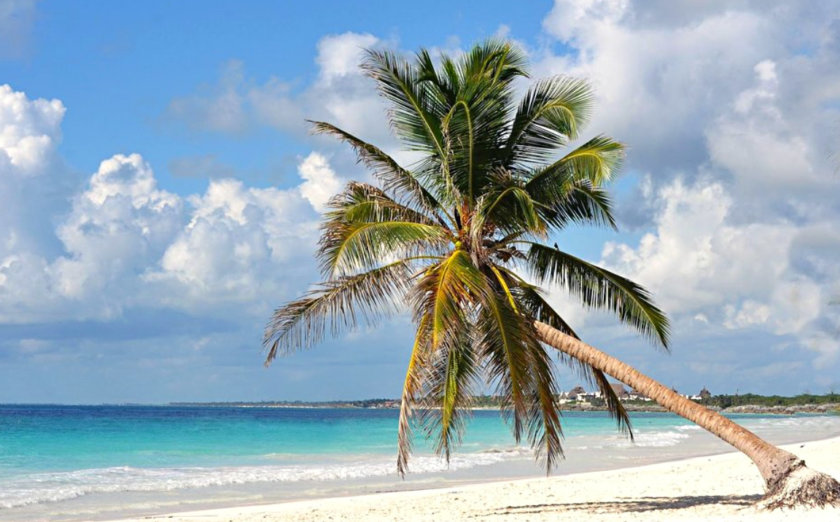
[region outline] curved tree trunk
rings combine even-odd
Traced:
[[[628,385],[647,396],[668,410],[693,422],[741,451],[755,463],[765,482],[767,494],[761,504],[766,508],[791,507],[802,505],[840,505],[840,483],[829,476],[808,469],[802,459],[767,442],[729,419],[682,396],[619,360],[542,322],[536,321],[534,324],[542,342],[594,367]]]

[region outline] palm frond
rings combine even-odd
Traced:
[[[324,122],[312,121],[313,131],[319,134],[329,134],[349,144],[356,152],[358,159],[367,167],[371,169],[375,177],[383,182],[385,192],[393,192],[398,198],[403,197],[407,198],[410,203],[430,212],[434,212],[441,207],[437,200],[410,171],[399,165],[397,161],[378,148],[331,124]]]
[[[534,320],[543,322],[564,333],[573,337],[578,338],[576,333],[553,307],[546,301],[537,287],[527,283],[521,279],[513,279],[511,285],[511,290],[515,297],[522,307],[526,315]],[[511,271],[505,268],[501,268],[507,275],[511,275]]]
[[[465,323],[459,330],[447,332],[445,338],[433,353],[433,361],[425,375],[422,405],[420,421],[428,437],[436,439],[435,448],[436,453],[443,455],[448,463],[452,452],[462,441],[466,421],[471,414],[470,408],[479,369],[476,359],[476,355],[471,348],[469,329]]]
[[[428,321],[427,343],[431,354],[428,370],[424,375],[423,403],[426,407],[421,412],[421,421],[428,434],[437,438],[436,451],[445,455],[447,460],[454,445],[459,443],[465,410],[470,400],[473,381],[478,369],[475,363],[475,355],[471,349],[470,332],[470,314],[475,298],[474,290],[483,284],[482,275],[474,266],[465,251],[457,248],[450,256],[427,269],[413,288],[410,301],[413,305],[417,322]]]
[[[540,219],[553,229],[560,230],[572,223],[579,224],[589,224],[599,226],[607,226],[616,230],[616,223],[612,211],[612,202],[607,191],[594,186],[587,180],[580,180],[565,186],[566,193],[563,197],[559,193],[547,194],[541,194],[546,199],[541,200],[532,193],[528,194],[537,204],[536,209]]]
[[[669,323],[667,317],[653,302],[649,293],[643,288],[630,280],[554,248],[531,242],[526,262],[532,274],[541,281],[559,284],[581,299],[584,305],[588,307],[608,310],[616,314],[621,321],[633,327],[646,337],[668,349]]]
[[[598,187],[611,180],[620,168],[624,155],[624,145],[606,136],[596,136],[555,162],[545,167],[537,169],[530,174],[526,175],[528,182],[526,186],[531,194],[546,194],[549,199],[553,193],[559,190],[561,196],[565,194],[564,185],[580,180],[588,180],[593,186]]]
[[[548,471],[554,466],[556,459],[562,457],[562,431],[554,398],[556,392],[549,358],[538,340],[530,320],[516,311],[509,303],[504,295],[493,288],[501,289],[501,284],[493,285],[488,282],[488,288],[481,296],[481,307],[476,324],[476,350],[484,360],[490,382],[496,383],[496,392],[502,399],[502,412],[511,423],[515,440],[519,442],[524,434],[539,457],[544,459]]]
[[[435,100],[434,107],[444,109],[439,119],[446,162],[434,157],[430,158],[434,164],[430,169],[440,185],[441,172],[445,173],[444,180],[451,184],[444,192],[456,191],[465,197],[465,202],[470,206],[482,193],[491,180],[488,175],[500,161],[509,127],[509,116],[514,107],[512,81],[516,78],[524,75],[524,57],[518,49],[504,41],[490,40],[474,47],[455,61],[444,55],[440,61],[439,71],[427,52],[418,53],[416,66],[419,85],[426,99]]]
[[[476,344],[477,350],[486,361],[490,381],[497,383],[497,393],[502,399],[502,411],[512,423],[513,433],[516,443],[520,442],[523,434],[524,424],[528,420],[530,394],[532,382],[529,372],[528,350],[523,348],[528,342],[536,340],[523,320],[504,302],[490,292],[482,302],[481,314],[476,325],[479,336]]]
[[[440,122],[442,116],[449,108],[442,107],[435,98],[427,95],[420,79],[420,74],[415,66],[391,52],[368,50],[362,68],[377,84],[380,94],[391,103],[389,118],[392,126],[396,133],[411,149],[420,151],[436,156],[440,161],[445,161],[446,156]]]
[[[602,371],[587,365],[592,378],[599,389],[604,399],[609,413],[616,420],[617,426],[619,431],[627,435],[632,442],[634,440],[634,436],[632,426],[629,414],[619,398],[613,389],[610,383]]]
[[[402,392],[398,428],[398,448],[397,469],[399,474],[404,477],[408,469],[408,462],[412,447],[411,436],[411,419],[413,415],[413,407],[418,398],[424,382],[424,372],[428,367],[430,355],[429,316],[424,314],[419,320]]]
[[[520,50],[504,40],[496,39],[489,39],[474,47],[464,55],[460,65],[460,73],[463,83],[468,83],[474,84],[483,79],[488,79],[502,85],[507,85],[518,77],[528,77],[526,68],[527,62],[526,58]]]
[[[444,54],[440,57],[441,71],[438,71],[430,54],[427,49],[421,49],[416,55],[416,65],[418,73],[418,82],[426,88],[429,95],[435,97],[440,107],[453,106],[456,102],[461,83],[456,71],[456,66],[450,57]]]
[[[529,426],[529,442],[536,451],[536,459],[544,461],[547,475],[551,473],[558,460],[564,457],[562,442],[563,435],[559,412],[554,399],[557,392],[554,382],[550,358],[541,344],[537,343],[531,346],[531,372],[534,377],[535,385],[535,396],[531,408]]]
[[[330,224],[335,222],[346,223],[381,222],[386,221],[402,221],[432,225],[440,224],[432,217],[428,216],[423,212],[398,202],[389,196],[384,190],[366,183],[351,181],[345,187],[343,191],[331,198],[328,204],[328,210],[324,215],[324,224],[321,228],[329,228]]]
[[[416,314],[429,315],[432,347],[437,348],[449,331],[462,327],[466,322],[466,309],[474,300],[474,290],[483,284],[483,276],[473,265],[469,256],[464,250],[456,249],[445,259],[427,269],[412,291],[412,303]]]
[[[628,435],[632,441],[634,437],[630,418],[628,413],[610,385],[603,372],[581,361],[569,357],[559,351],[558,356],[562,362],[574,370],[589,383],[597,385],[603,396],[609,413],[616,420],[619,431]],[[528,316],[538,321],[545,323],[570,336],[579,339],[577,334],[543,297],[537,287],[514,279],[512,285],[513,291]]]
[[[396,311],[409,288],[411,273],[410,262],[398,261],[358,275],[337,278],[323,283],[302,298],[288,303],[275,311],[264,332],[263,344],[267,351],[266,364],[270,363],[279,354],[285,354],[296,349],[307,348],[321,341],[326,331],[335,336],[345,329],[355,327],[360,319],[373,326],[382,316]]]
[[[506,154],[504,165],[511,168],[516,164],[525,164],[545,160],[559,148],[578,136],[579,131],[588,119],[593,95],[588,83],[583,80],[562,76],[558,76],[539,81],[529,89],[521,102],[514,118],[505,148]]]
[[[456,160],[462,157],[463,169],[456,164],[454,171],[459,172],[463,171],[466,182],[466,187],[462,187],[464,193],[472,204],[474,192],[474,163],[475,133],[474,124],[469,105],[463,100],[457,100],[442,122],[444,139],[448,150],[462,149],[461,154],[451,152],[449,156]]]
[[[403,257],[425,252],[440,252],[448,242],[447,232],[439,226],[405,221],[384,221],[362,222],[327,221],[323,229],[318,252],[322,273],[327,277],[350,274],[362,270],[366,270],[387,262],[391,259]]]
[[[541,216],[545,211],[539,205],[523,187],[514,184],[506,186],[500,185],[503,190],[494,196],[486,211],[487,219],[492,221],[502,230],[506,232],[521,231],[532,234],[543,235],[547,227]]]

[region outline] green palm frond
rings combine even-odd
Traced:
[[[445,338],[448,332],[467,323],[466,315],[467,309],[474,301],[474,290],[484,284],[482,274],[476,269],[465,250],[456,249],[447,258],[428,268],[413,289],[412,304],[417,314],[430,316],[431,344],[435,350]]]
[[[539,81],[527,91],[514,117],[505,148],[506,154],[504,165],[509,168],[518,163],[523,164],[543,161],[571,139],[576,139],[580,130],[588,119],[593,95],[588,83],[582,80],[563,76],[559,76]]]
[[[451,108],[442,121],[444,137],[448,152],[449,166],[454,184],[470,205],[491,184],[493,171],[499,164],[499,156],[504,148],[504,138],[509,128],[509,115],[513,109],[513,79],[524,75],[522,55],[508,43],[491,41],[475,48],[460,59],[453,69],[458,80],[449,83],[458,86]]]
[[[505,284],[491,285],[481,296],[481,308],[476,325],[476,350],[485,361],[489,381],[497,384],[496,392],[502,399],[502,411],[511,423],[515,439],[518,443],[524,434],[537,452],[537,456],[544,459],[548,471],[563,454],[561,442],[562,434],[558,412],[554,403],[555,386],[549,358],[538,341],[530,319],[516,311],[509,303],[504,288],[509,285]]]
[[[449,241],[446,232],[440,226],[404,221],[351,222],[327,222],[323,230],[317,255],[320,261],[322,273],[328,277],[351,274],[357,271],[369,269],[395,258],[400,258],[424,252],[440,252]]]
[[[451,106],[455,104],[460,85],[460,79],[457,74],[455,65],[451,58],[444,54],[440,56],[440,67],[436,66],[435,62],[428,50],[422,48],[416,55],[417,80],[427,91],[428,95],[435,97],[439,106]]]
[[[266,364],[270,363],[280,352],[284,354],[296,349],[309,347],[321,341],[327,329],[333,337],[346,328],[356,327],[360,317],[373,326],[381,316],[396,311],[409,288],[412,273],[410,263],[403,261],[398,261],[361,274],[333,279],[323,283],[303,297],[276,309],[265,330],[263,344],[267,351]]]
[[[487,362],[489,378],[498,385],[497,393],[502,397],[502,409],[512,421],[513,432],[517,444],[521,439],[523,432],[523,421],[528,419],[528,411],[532,382],[529,357],[531,351],[526,348],[527,344],[537,342],[534,332],[528,328],[527,322],[513,310],[507,302],[490,291],[482,300],[482,309],[476,327],[478,333],[477,348]]]
[[[429,355],[428,371],[424,375],[424,407],[421,411],[421,421],[428,434],[434,434],[437,441],[436,450],[448,459],[453,445],[460,441],[465,410],[469,403],[477,370],[476,355],[471,349],[470,331],[470,314],[475,301],[474,290],[483,284],[482,274],[475,268],[465,251],[456,248],[449,257],[426,269],[412,291],[411,299],[418,324],[427,321],[426,332]]]
[[[473,116],[467,103],[463,100],[457,100],[442,122],[444,139],[451,159],[450,167],[456,172],[463,172],[463,178],[455,181],[467,197],[468,201],[472,202],[474,193],[475,147],[476,143]]]
[[[538,343],[531,346],[531,372],[534,377],[535,395],[531,408],[529,424],[529,442],[536,452],[536,458],[545,462],[546,475],[550,474],[559,459],[564,457],[562,442],[563,435],[559,412],[554,399],[557,392],[554,382],[550,358],[543,347]]]
[[[611,139],[603,137],[595,137],[554,163],[545,167],[540,167],[525,175],[528,180],[524,187],[533,199],[540,204],[539,211],[542,219],[556,229],[561,229],[571,222],[576,223],[615,226],[610,199],[607,193],[601,186],[612,179],[615,173],[620,166],[624,152],[623,145]]]
[[[397,467],[398,473],[403,477],[408,470],[408,462],[412,447],[411,436],[411,419],[413,415],[413,408],[420,395],[424,381],[424,372],[428,370],[430,355],[429,315],[423,315],[418,322],[414,345],[411,353],[401,396],[400,411],[398,426],[398,450]]]
[[[379,92],[391,105],[389,116],[390,121],[397,134],[410,149],[419,151],[436,156],[439,160],[446,157],[440,121],[448,109],[432,96],[428,96],[415,66],[391,52],[368,50],[362,68],[377,84]]]
[[[316,121],[311,122],[315,133],[332,135],[352,146],[356,152],[359,161],[372,170],[374,176],[383,182],[385,192],[393,192],[398,198],[403,197],[408,199],[409,203],[417,206],[427,211],[434,212],[442,207],[436,198],[414,177],[412,173],[399,165],[397,161],[392,158],[380,149],[329,123]]]
[[[642,287],[625,278],[559,250],[541,244],[530,242],[530,248],[527,257],[527,265],[533,275],[540,280],[559,284],[581,299],[584,305],[588,307],[608,310],[616,314],[621,321],[635,328],[646,337],[668,349],[669,323],[665,315],[653,302],[649,293]]]
[[[556,199],[560,199],[566,195],[569,186],[580,180],[587,180],[596,188],[611,180],[620,168],[624,155],[624,146],[620,143],[605,136],[598,136],[588,141],[555,162],[547,166],[538,168],[525,176],[529,179],[526,185],[529,192],[535,195],[539,200],[549,202]]]
[[[566,201],[566,205],[562,206],[555,204],[552,208],[556,216],[561,216],[564,224],[569,222],[586,223],[597,225],[605,225],[617,231],[616,222],[612,212],[612,202],[608,192],[601,188],[592,186],[588,181],[584,180],[574,186]]]
[[[420,421],[428,437],[436,440],[435,451],[449,462],[452,450],[461,443],[466,421],[471,414],[470,405],[476,389],[476,383],[479,370],[475,353],[471,348],[469,329],[461,328],[460,330],[447,332],[446,338],[433,353],[431,363],[425,375],[422,406],[420,413]]]
[[[566,186],[567,192],[564,196],[552,195],[555,199],[539,201],[535,200],[538,205],[536,209],[540,217],[547,225],[556,230],[561,230],[571,223],[580,224],[589,224],[599,226],[607,226],[616,230],[616,223],[612,211],[612,202],[606,190],[592,186],[588,180],[581,180]]]
[[[561,361],[574,370],[589,383],[597,385],[604,399],[609,413],[616,420],[619,431],[626,433],[632,441],[634,437],[630,418],[628,413],[610,385],[603,372],[589,365],[558,352],[557,354]],[[513,291],[530,317],[534,317],[538,321],[543,322],[572,337],[579,339],[577,334],[543,297],[538,288],[522,281],[512,280]]]
[[[491,39],[473,47],[465,56],[461,65],[461,77],[465,83],[475,84],[484,79],[490,80],[501,85],[508,85],[518,77],[528,77],[526,68],[527,62],[525,55],[517,48],[505,41],[496,39]]]
[[[543,322],[564,333],[573,337],[577,338],[577,335],[571,327],[549,304],[544,298],[538,287],[527,283],[523,280],[511,279],[511,291],[520,305],[528,316],[538,321]],[[506,271],[508,275],[511,272]]]
[[[358,182],[349,182],[343,191],[331,198],[328,204],[328,210],[324,215],[325,224],[323,228],[328,228],[332,222],[349,223],[359,223],[389,221],[402,221],[425,224],[434,226],[440,223],[422,212],[400,203],[389,196],[384,190],[369,184]]]
[[[512,180],[511,183],[499,184],[499,194],[493,194],[486,211],[487,219],[497,224],[500,230],[507,232],[522,231],[537,235],[544,235],[547,229],[545,221],[540,217],[549,209],[542,209],[540,204],[533,199],[526,189]]]

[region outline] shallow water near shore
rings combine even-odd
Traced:
[[[38,519],[98,519],[212,507],[395,490],[429,488],[465,483],[544,475],[544,469],[534,462],[529,448],[515,445],[509,429],[496,411],[474,411],[462,445],[448,465],[432,453],[430,444],[418,433],[410,475],[403,481],[395,473],[397,410],[377,409],[247,408],[146,406],[0,406],[0,520]],[[563,417],[566,457],[553,473],[562,474],[618,468],[730,451],[730,447],[685,420],[667,413],[633,413],[635,443],[617,432],[614,421],[603,412],[566,412]],[[821,439],[840,435],[840,416],[806,415],[733,415],[733,419],[776,444]]]

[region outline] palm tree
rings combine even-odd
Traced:
[[[308,294],[277,309],[265,331],[266,365],[277,356],[318,343],[328,331],[333,336],[361,321],[374,325],[385,315],[410,308],[417,329],[403,388],[399,422],[397,470],[405,474],[411,449],[411,419],[414,415],[446,459],[460,440],[471,396],[482,381],[495,387],[517,443],[524,436],[550,471],[563,451],[552,362],[546,346],[558,350],[561,359],[599,387],[619,428],[632,436],[630,419],[606,379],[608,374],[706,429],[747,454],[756,463],[768,487],[768,505],[839,502],[840,485],[831,478],[808,470],[799,458],[769,444],[728,419],[682,397],[620,361],[582,342],[558,311],[550,306],[540,285],[561,285],[588,307],[607,310],[659,346],[668,349],[669,320],[643,288],[629,280],[540,241],[571,224],[615,226],[610,197],[603,187],[620,167],[624,146],[607,136],[594,136],[557,159],[558,150],[578,139],[591,108],[592,92],[586,81],[560,76],[537,81],[516,104],[513,81],[527,77],[523,53],[508,43],[489,40],[456,59],[443,55],[437,63],[424,49],[410,62],[390,52],[368,50],[362,67],[390,105],[390,125],[408,149],[423,157],[408,170],[380,149],[326,122],[312,122],[315,132],[331,135],[349,144],[378,180],[380,185],[352,182],[329,202],[317,255],[324,281]]]

